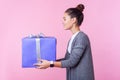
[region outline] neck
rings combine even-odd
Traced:
[[[76,33],[76,32],[80,31],[79,26],[74,26],[76,27],[72,27],[71,30],[72,34]]]

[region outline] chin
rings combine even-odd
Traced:
[[[64,30],[70,30],[70,28],[66,26],[64,26]]]
[[[70,29],[64,28],[64,30],[68,30]]]

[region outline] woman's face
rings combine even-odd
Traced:
[[[71,29],[73,24],[72,19],[67,13],[64,13],[63,20],[63,25],[65,30],[70,30]]]

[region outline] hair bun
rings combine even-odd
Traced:
[[[82,12],[83,12],[84,8],[85,8],[83,4],[79,4],[79,6],[78,4],[76,8]]]

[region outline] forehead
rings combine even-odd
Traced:
[[[63,18],[69,18],[71,17],[67,14],[69,13],[64,13]]]

